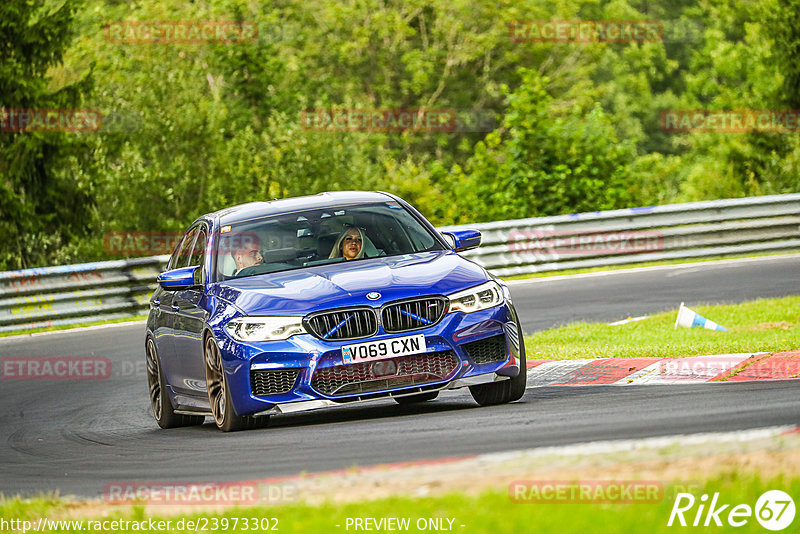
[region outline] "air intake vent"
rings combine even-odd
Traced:
[[[442,319],[447,309],[447,300],[442,297],[425,297],[427,298],[410,300],[387,305],[383,308],[381,318],[383,328],[386,332],[395,333],[420,329],[434,325]]]
[[[460,362],[451,350],[401,357],[375,362],[340,365],[316,370],[312,378],[312,387],[319,392],[329,396],[351,395],[423,385],[444,380],[450,377],[458,370]],[[383,368],[392,368],[390,373],[378,373],[374,364],[383,363]]]
[[[324,340],[343,340],[361,338],[371,336],[377,333],[377,319],[375,311],[371,308],[353,308],[342,310],[325,312],[309,315],[304,322],[307,330],[317,337]]]
[[[498,363],[507,359],[506,340],[505,335],[501,334],[496,336],[490,337],[485,339],[464,344],[462,346],[471,360],[476,364]]]
[[[266,370],[251,370],[251,391],[254,396],[265,396],[282,394],[290,391],[293,387],[301,369],[268,369]]]

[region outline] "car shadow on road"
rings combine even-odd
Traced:
[[[377,401],[373,404],[344,404],[340,406],[293,414],[271,415],[268,425],[262,430],[274,430],[280,428],[292,428],[389,419],[397,419],[399,423],[403,417],[409,416],[413,417],[418,416],[438,414],[481,408],[468,395],[455,398],[445,398],[408,405],[400,405],[389,399]],[[217,431],[213,421],[198,428],[210,431]]]

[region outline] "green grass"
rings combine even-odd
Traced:
[[[125,318],[121,318],[108,320],[103,320],[80,323],[67,324],[41,328],[0,333],[0,337],[5,337],[21,335],[26,335],[36,333],[71,329],[85,327],[101,325],[123,323],[128,322],[146,320],[148,315],[138,315]]]
[[[694,263],[702,263],[721,260],[751,258],[771,256],[779,256],[795,254],[797,252],[774,253],[776,252],[764,252],[766,253],[736,255],[716,256],[704,258],[685,258],[647,262],[631,263],[616,265],[587,268],[569,269],[524,274],[502,277],[506,281],[536,278],[543,278],[556,276],[580,274],[630,269],[646,267]]]
[[[729,353],[770,352],[800,349],[800,297],[775,298],[730,305],[696,306],[693,310],[727,328],[728,332],[719,332],[696,328],[673,328],[678,311],[658,314],[643,320],[613,327],[603,323],[576,323],[526,336],[527,359],[571,359],[617,357],[673,357]]]
[[[196,513],[159,518],[154,515],[146,515],[142,507],[132,506],[120,511],[102,510],[103,514],[95,513],[92,519],[113,520],[171,519],[174,524],[181,519],[192,520],[203,518],[211,524],[214,518],[228,518],[230,528],[233,518],[277,518],[277,532],[288,533],[318,534],[354,532],[353,526],[346,530],[347,518],[411,518],[410,532],[421,532],[414,527],[418,518],[453,518],[453,533],[495,533],[518,532],[556,533],[591,532],[615,533],[670,532],[683,529],[678,526],[666,527],[676,494],[672,483],[663,483],[664,493],[661,502],[628,504],[612,503],[583,504],[577,503],[514,503],[505,487],[484,492],[475,497],[458,494],[421,498],[398,497],[350,504],[325,504],[317,506],[298,504],[231,509],[223,513],[205,512],[199,506]],[[756,475],[744,475],[736,471],[729,471],[705,481],[702,488],[694,487],[692,492],[698,500],[694,507],[684,515],[691,526],[702,493],[720,492],[718,504],[746,504],[753,507],[761,494],[767,490],[780,489],[797,498],[800,493],[800,477],[785,475],[763,480]],[[0,518],[37,521],[41,517],[55,518],[62,517],[69,504],[50,498],[25,501],[13,499],[0,502]],[[745,526],[735,529],[726,526],[713,528],[713,532],[766,532],[752,516]],[[792,528],[800,522],[800,515],[785,532],[796,532]],[[49,530],[51,532],[76,532],[75,528]],[[174,527],[166,532],[194,532],[189,529],[178,530]],[[240,532],[244,530],[228,528],[227,532]],[[720,517],[724,521],[731,506]],[[124,529],[114,532],[131,532]]]

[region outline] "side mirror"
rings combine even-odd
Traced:
[[[482,237],[480,232],[476,230],[459,230],[457,231],[445,232],[442,234],[450,246],[457,252],[459,252],[479,247],[481,243]]]
[[[157,280],[159,284],[163,289],[173,291],[184,290],[194,288],[202,285],[201,275],[202,273],[202,266],[194,266],[175,269],[158,274]]]

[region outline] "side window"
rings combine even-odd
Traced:
[[[206,244],[206,229],[200,226],[194,246],[190,255],[188,266],[202,266]]]
[[[194,242],[199,230],[199,227],[194,227],[185,235],[182,241],[176,257],[174,258],[174,262],[171,261],[170,268],[175,269],[189,266],[189,258],[192,248]]]
[[[167,265],[167,270],[170,270],[178,268],[178,259],[180,255],[180,251],[182,250],[184,241],[189,237],[188,232],[183,234],[183,236],[178,239],[175,246]]]

